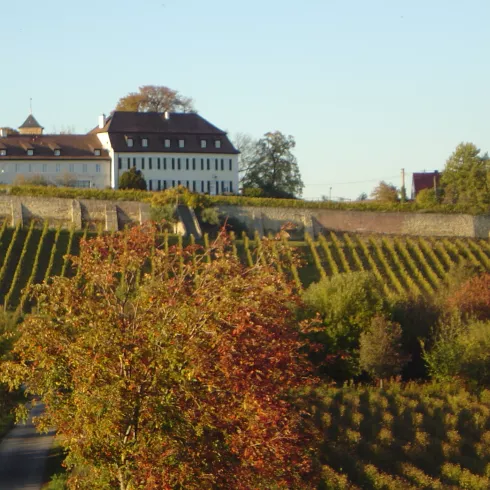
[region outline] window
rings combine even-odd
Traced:
[[[215,192],[217,196],[219,193],[219,183],[220,185],[219,181],[216,181],[215,184]]]
[[[42,167],[42,171],[43,173],[47,172],[47,164],[43,164]]]
[[[75,187],[82,188],[89,188],[91,187],[90,182],[89,180],[77,180],[75,183]]]
[[[220,140],[216,140],[215,143],[215,148],[220,149],[221,147],[221,142]]]
[[[7,154],[7,150],[5,149],[1,149],[0,152],[0,156],[6,156]]]
[[[192,160],[192,170],[196,170],[196,160],[194,157]]]
[[[161,180],[158,180],[157,183],[157,187],[159,192],[161,189]]]
[[[100,156],[101,154],[101,150],[99,149],[95,149],[94,152],[95,156]]]
[[[163,189],[166,190],[167,188],[167,181],[165,180],[163,180]]]
[[[215,162],[215,169],[217,172],[218,168],[218,160],[216,157]]]
[[[207,159],[207,170],[210,170],[210,159]]]
[[[189,170],[189,158],[186,158],[186,170]]]
[[[179,157],[177,160],[177,169],[180,170],[181,170],[181,160]]]
[[[147,138],[143,138],[142,141],[142,147],[146,147],[144,148],[148,147],[148,140]]]
[[[175,187],[175,180],[172,180],[172,187]]]
[[[157,159],[157,169],[160,170],[161,170],[161,159],[159,156]]]
[[[32,164],[29,164],[29,172],[32,172]]]
[[[172,158],[171,162],[171,166],[172,170],[175,170],[175,158]]]
[[[56,172],[59,173],[60,171],[60,164],[56,164]]]
[[[150,178],[149,183],[149,190],[152,191],[153,189],[152,181]]]
[[[148,162],[149,166],[149,170],[152,170],[152,158],[150,157]]]
[[[141,169],[144,170],[145,168],[145,159],[143,156],[141,159]]]
[[[82,171],[83,173],[87,173],[87,164],[83,164]]]
[[[204,160],[205,159],[201,158],[201,170],[204,170]]]
[[[204,181],[201,181],[201,192],[204,193]]]
[[[133,157],[133,167],[136,167],[136,157]]]
[[[127,161],[127,169],[130,170],[131,164],[131,160],[128,156]]]
[[[34,150],[32,149],[28,149],[27,151],[27,155],[29,156],[33,156],[34,152]]]
[[[224,171],[224,159],[221,159],[221,171]]]
[[[207,181],[207,192],[210,193],[211,191],[211,182],[209,181]]]
[[[120,156],[118,159],[118,169],[120,169],[121,171],[122,167],[122,159]]]
[[[206,148],[207,144],[206,140],[201,140],[201,148]]]
[[[163,158],[163,169],[166,170],[167,168],[167,159],[165,158]]]
[[[181,185],[181,181],[179,179],[177,182],[178,187],[179,186]]]
[[[186,186],[189,190],[190,186],[190,183],[187,179],[186,184]]]
[[[73,164],[69,164],[69,169],[70,173],[74,173],[75,171],[75,165]]]
[[[171,144],[170,139],[165,139],[164,144],[165,148],[170,148]]]
[[[133,147],[133,139],[131,138],[127,138],[127,146],[129,147]]]
[[[225,185],[225,181],[222,181],[221,184],[221,190],[223,194],[226,190]]]
[[[54,155],[56,156],[60,156],[61,153],[59,149],[55,149],[54,151]]]
[[[185,144],[185,141],[183,140],[179,140],[179,148],[184,148]]]
[[[100,173],[101,171],[101,166],[100,164],[96,164],[96,173]]]
[[[232,193],[233,193],[233,183],[231,180],[229,183],[229,192]]]
[[[229,159],[229,170],[232,171],[232,159]]]
[[[193,181],[192,186],[193,193],[194,192],[196,192],[196,181]]]

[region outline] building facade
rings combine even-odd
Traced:
[[[58,185],[74,185],[80,187],[117,188],[120,175],[133,167],[143,172],[149,190],[158,191],[182,185],[195,192],[215,194],[238,193],[238,153],[225,133],[197,114],[115,112],[108,118],[100,116],[98,126],[87,135],[43,135],[43,129],[31,114],[19,129],[20,135],[0,129],[0,183],[10,184],[24,180],[33,181],[37,176]]]

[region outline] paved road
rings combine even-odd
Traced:
[[[53,437],[54,433],[46,434],[37,434],[30,417],[27,425],[17,425],[5,436],[0,445],[0,490],[40,490],[42,483],[44,469],[47,455],[53,441]],[[42,405],[37,405],[31,412],[31,416],[38,416],[42,411]]]

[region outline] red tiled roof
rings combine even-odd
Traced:
[[[17,160],[22,159],[31,160],[48,159],[63,160],[64,158],[75,159],[83,159],[106,160],[110,158],[107,150],[103,150],[100,141],[96,135],[8,135],[10,136],[0,138],[0,148],[7,150],[7,156],[0,156],[0,161],[4,160],[13,159]],[[97,157],[94,153],[95,149],[101,149],[101,155]],[[27,156],[27,149],[33,149],[33,156]],[[54,156],[54,149],[60,149],[60,156]]]

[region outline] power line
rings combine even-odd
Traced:
[[[316,185],[317,186],[327,186],[346,185],[361,184],[365,183],[378,182],[382,180],[394,179],[400,177],[397,175],[393,176],[359,181],[346,182],[332,183],[312,183],[306,184],[304,185],[312,186]]]

